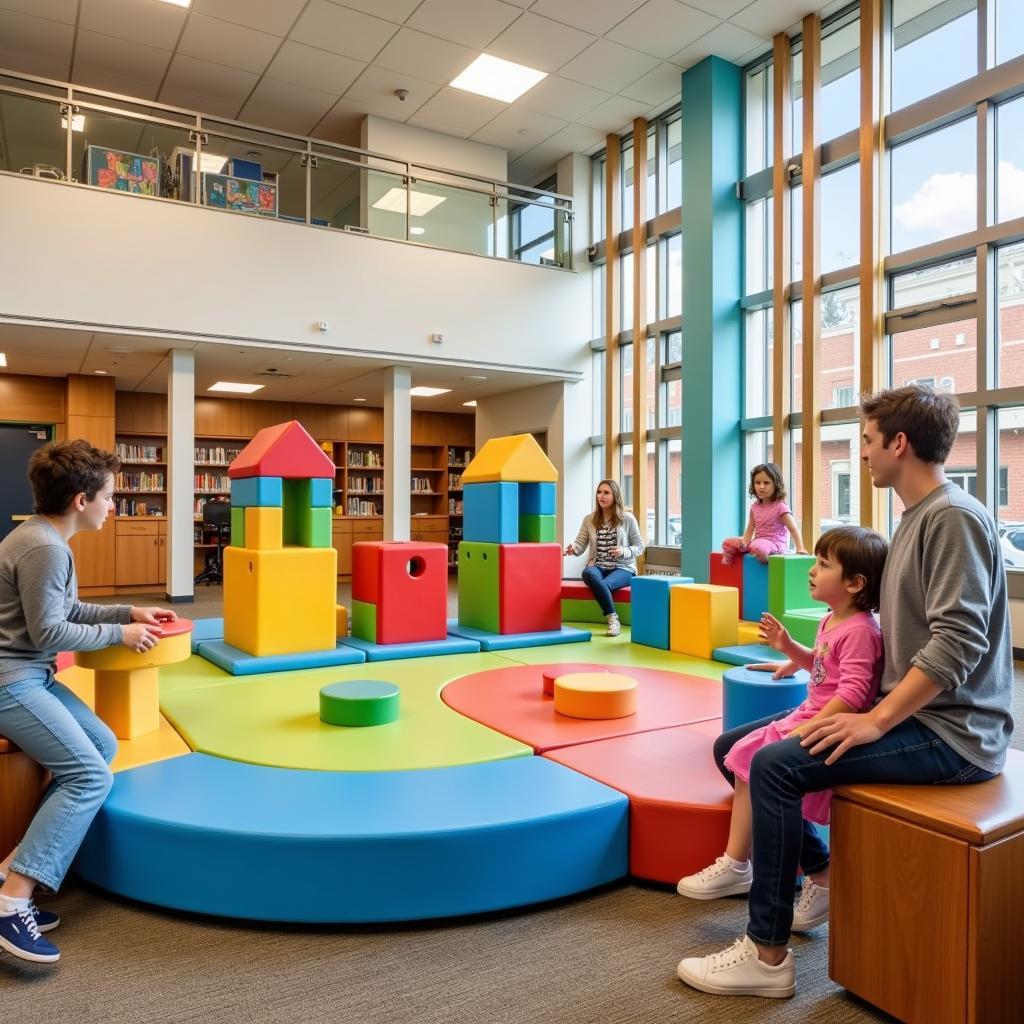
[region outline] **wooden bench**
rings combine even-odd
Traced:
[[[6,856],[20,840],[36,811],[49,780],[49,773],[30,758],[8,739],[0,735],[0,859]]]
[[[1003,775],[986,783],[956,786],[857,785],[836,788],[832,808],[832,852],[829,954],[831,979],[901,1021],[932,1024],[999,1024],[1024,1021],[1024,966],[1020,963],[1024,942],[1024,753],[1011,749]]]

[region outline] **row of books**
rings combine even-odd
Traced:
[[[448,486],[449,490],[462,490],[461,475],[450,473],[448,479]]]
[[[472,449],[465,449],[467,448],[458,449],[450,447],[448,451],[448,466],[455,468],[465,468],[469,463],[472,457]]]
[[[165,514],[163,506],[152,502],[142,500],[123,498],[116,498],[115,503],[115,515],[120,516],[161,516]]]
[[[156,445],[149,445],[119,442],[115,446],[115,453],[121,462],[163,462],[163,449]]]
[[[411,479],[411,489],[413,493],[418,493],[425,492],[429,493],[435,491],[430,477],[414,476]]]
[[[375,450],[354,450],[350,449],[348,453],[348,466],[357,468],[364,467],[383,467],[383,453]]]
[[[348,497],[346,504],[346,514],[350,516],[372,516],[381,514],[381,509],[375,501],[369,500],[364,500],[357,497]]]
[[[163,472],[126,472],[122,471],[117,474],[114,490],[120,492],[125,491],[163,491],[165,487],[165,477]]]
[[[378,476],[354,476],[350,474],[348,478],[348,488],[350,492],[379,493],[383,494],[384,488],[384,482],[382,478]]]
[[[228,492],[230,489],[230,477],[225,474],[197,473],[194,476],[194,490],[197,492]]]
[[[219,446],[194,447],[194,463],[198,465],[229,465],[241,452],[242,448],[228,448]]]
[[[449,498],[448,509],[450,515],[461,515],[463,512],[463,501],[459,499]]]

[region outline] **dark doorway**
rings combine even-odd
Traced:
[[[15,515],[26,515],[32,512],[32,494],[27,475],[28,462],[33,452],[50,440],[52,427],[48,426],[28,426],[24,424],[0,424],[0,478],[3,482],[0,492],[0,540],[18,524],[11,519]]]

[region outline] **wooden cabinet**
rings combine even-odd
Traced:
[[[160,581],[160,541],[158,525],[156,519],[118,519],[115,523],[115,583],[118,587],[157,585]]]
[[[158,520],[158,552],[157,583],[165,587],[167,580],[167,520]]]
[[[86,596],[108,593],[115,584],[115,520],[111,515],[100,531],[83,531],[72,537],[70,544],[74,557],[79,590]]]
[[[448,517],[444,514],[434,516],[419,516],[411,518],[410,529],[410,539],[416,541],[447,544],[448,537]]]
[[[354,543],[362,541],[381,540],[383,536],[383,522],[380,518],[335,517],[332,522],[332,543],[338,554],[338,566],[337,571],[339,576],[350,576],[352,572],[352,547]]]

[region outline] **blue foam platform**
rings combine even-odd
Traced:
[[[760,644],[746,644],[716,648],[712,653],[712,660],[723,663],[740,666],[749,664],[774,661],[783,662],[787,660],[785,656],[766,645]]]
[[[193,654],[197,652],[200,643],[211,640],[223,640],[224,634],[224,618],[205,618],[193,620],[193,626],[191,646]]]
[[[258,657],[236,648],[222,640],[208,640],[200,643],[193,649],[195,653],[233,675],[247,675],[362,663],[368,660],[363,652],[352,647],[339,644],[332,650],[295,653]]]
[[[723,732],[733,728],[793,709],[807,697],[809,674],[805,671],[798,671],[795,675],[774,680],[771,672],[750,670],[744,667],[733,667],[723,672]]]
[[[74,870],[90,883],[128,898],[185,911],[269,921],[350,923],[418,920],[501,910],[574,894],[625,876],[628,871],[628,799],[624,795],[548,759],[534,756],[437,769],[348,773],[271,768],[193,753],[119,773],[79,852]],[[268,885],[268,865],[287,863],[288,885]]]
[[[563,625],[558,631],[531,632],[512,634],[497,634],[458,624],[458,619],[448,619],[448,630],[451,635],[477,641],[482,651],[489,652],[517,648],[546,646],[590,641],[592,637],[591,632]]]
[[[367,662],[407,659],[440,655],[471,653],[478,653],[482,648],[478,641],[457,636],[449,636],[443,640],[383,645],[368,641],[358,637],[348,637],[341,643],[364,653]]]

